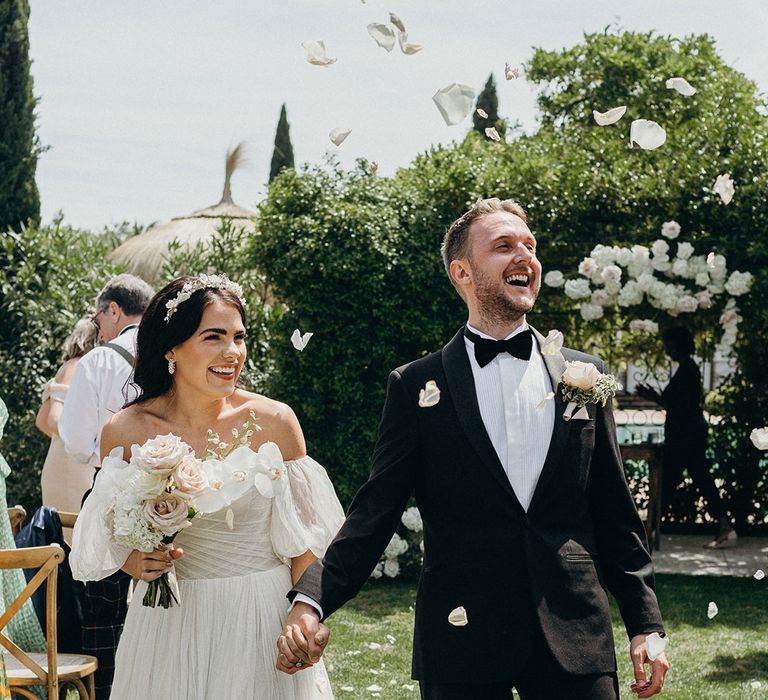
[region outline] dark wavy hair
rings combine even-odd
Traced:
[[[166,304],[178,294],[186,283],[197,278],[185,276],[172,281],[157,293],[151,300],[145,311],[138,329],[136,362],[133,381],[139,393],[138,398],[126,405],[138,404],[163,395],[171,389],[172,377],[168,371],[168,362],[165,357],[166,352],[190,338],[198,328],[205,308],[218,299],[236,307],[245,325],[245,312],[242,302],[233,292],[221,289],[210,288],[196,291],[185,301],[178,305],[169,322],[165,320],[167,312]]]
[[[675,326],[667,329],[661,334],[664,341],[675,345],[675,347],[686,355],[691,356],[695,354],[695,343],[693,335],[688,328],[681,326]]]

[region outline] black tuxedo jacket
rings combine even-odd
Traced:
[[[442,350],[392,371],[370,476],[355,496],[344,524],[322,560],[309,567],[288,597],[302,592],[320,603],[326,618],[360,591],[391,537],[413,492],[424,523],[424,562],[417,595],[413,658],[413,678],[444,682],[492,682],[512,680],[527,659],[536,628],[540,628],[554,656],[567,672],[578,674],[612,672],[616,667],[607,590],[616,597],[629,636],[663,630],[644,531],[625,479],[610,406],[588,405],[589,420],[563,420],[564,404],[560,390],[556,394],[555,422],[549,452],[527,513],[519,503],[481,420],[471,367],[461,330]],[[555,389],[568,360],[589,361],[604,371],[602,360],[564,348],[561,354],[544,358]],[[439,404],[428,408],[418,407],[419,392],[430,379],[442,390]],[[448,622],[449,613],[460,605],[466,609],[468,624],[456,627]]]

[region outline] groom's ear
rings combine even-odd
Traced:
[[[472,283],[471,270],[467,261],[463,259],[455,259],[450,263],[449,272],[452,282],[461,295],[464,296],[464,290]]]

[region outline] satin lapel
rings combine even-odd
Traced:
[[[542,355],[550,377],[555,395],[555,413],[553,431],[547,455],[529,507],[528,513],[534,508],[548,482],[555,473],[568,439],[572,421],[565,421],[563,417],[565,405],[559,385],[561,378],[566,366],[566,362],[563,353],[559,352],[554,355]],[[536,330],[532,328],[536,340],[541,350],[545,338]]]
[[[513,499],[516,509],[524,516],[524,511],[512,487],[485,428],[480,412],[472,370],[466,350],[463,331],[459,332],[443,349],[443,366],[457,416],[467,438],[482,461],[503,488]]]

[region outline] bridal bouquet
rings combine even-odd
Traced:
[[[143,552],[150,552],[163,543],[170,544],[180,531],[190,526],[193,518],[200,514],[213,513],[224,509],[251,488],[256,488],[264,495],[272,496],[281,486],[276,483],[282,476],[283,460],[275,443],[265,443],[256,454],[250,448],[250,439],[253,434],[252,424],[249,420],[240,431],[233,429],[233,442],[225,444],[212,430],[208,432],[202,460],[188,444],[173,434],[159,435],[140,445],[133,445],[125,479],[110,512],[112,536],[116,542]],[[149,583],[143,601],[144,606],[168,608],[179,603],[178,587],[173,570]],[[235,518],[230,508],[226,514],[226,522],[231,529]]]

